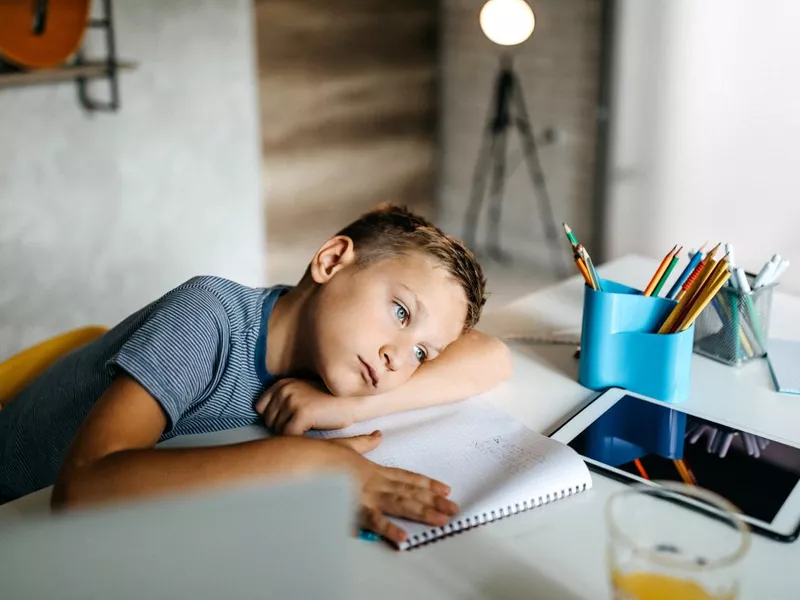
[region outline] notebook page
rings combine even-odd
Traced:
[[[452,487],[450,498],[460,505],[461,512],[450,523],[469,518],[481,521],[499,517],[507,511],[516,512],[592,485],[588,470],[580,456],[567,446],[531,431],[483,398],[477,397],[459,403],[400,413],[357,424],[346,429],[332,432],[315,432],[314,436],[327,438],[367,434],[379,428],[383,433],[383,440],[380,446],[365,456],[379,464],[412,470],[440,480]],[[431,530],[429,526],[396,519],[398,523],[412,536]]]

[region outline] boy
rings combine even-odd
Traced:
[[[51,504],[62,508],[256,477],[304,474],[333,468],[350,470],[361,486],[361,525],[398,542],[405,534],[389,522],[386,513],[441,526],[457,509],[444,484],[414,473],[381,467],[360,456],[380,443],[380,433],[332,442],[295,437],[312,428],[336,428],[387,413],[457,400],[490,389],[510,374],[510,358],[502,342],[473,330],[484,304],[485,279],[475,257],[462,244],[406,210],[389,206],[368,213],[322,244],[297,287],[252,289],[215,277],[195,277],[126,319],[103,337],[61,359],[0,411],[0,503],[55,483]],[[156,443],[177,435],[216,431],[261,421],[276,432],[291,435],[222,447],[154,450]]]

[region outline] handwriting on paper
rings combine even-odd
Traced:
[[[490,438],[473,442],[474,448],[480,452],[489,456],[503,464],[504,469],[512,473],[520,473],[526,471],[546,461],[546,457],[533,452],[530,448],[526,448],[506,439],[501,436],[494,436]]]

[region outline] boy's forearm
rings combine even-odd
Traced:
[[[86,465],[66,465],[60,474],[52,495],[52,508],[68,508],[126,498],[143,497],[193,488],[208,487],[235,481],[289,475],[300,475],[329,468],[331,454],[338,451],[322,440],[282,437],[225,446],[179,449],[140,449],[119,451]]]
[[[473,331],[464,335],[451,345],[436,359],[421,366],[408,382],[394,390],[384,394],[356,399],[354,411],[355,421],[361,421],[396,412],[452,402],[488,391],[509,377],[512,371],[512,363],[509,350],[501,340],[478,331]]]

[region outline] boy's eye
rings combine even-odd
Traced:
[[[427,353],[424,348],[423,348],[419,346],[415,346],[414,350],[416,359],[420,362],[424,362],[424,361],[427,357]]]
[[[404,324],[408,321],[409,315],[407,309],[400,304],[394,301],[394,313],[396,317],[400,322]]]

